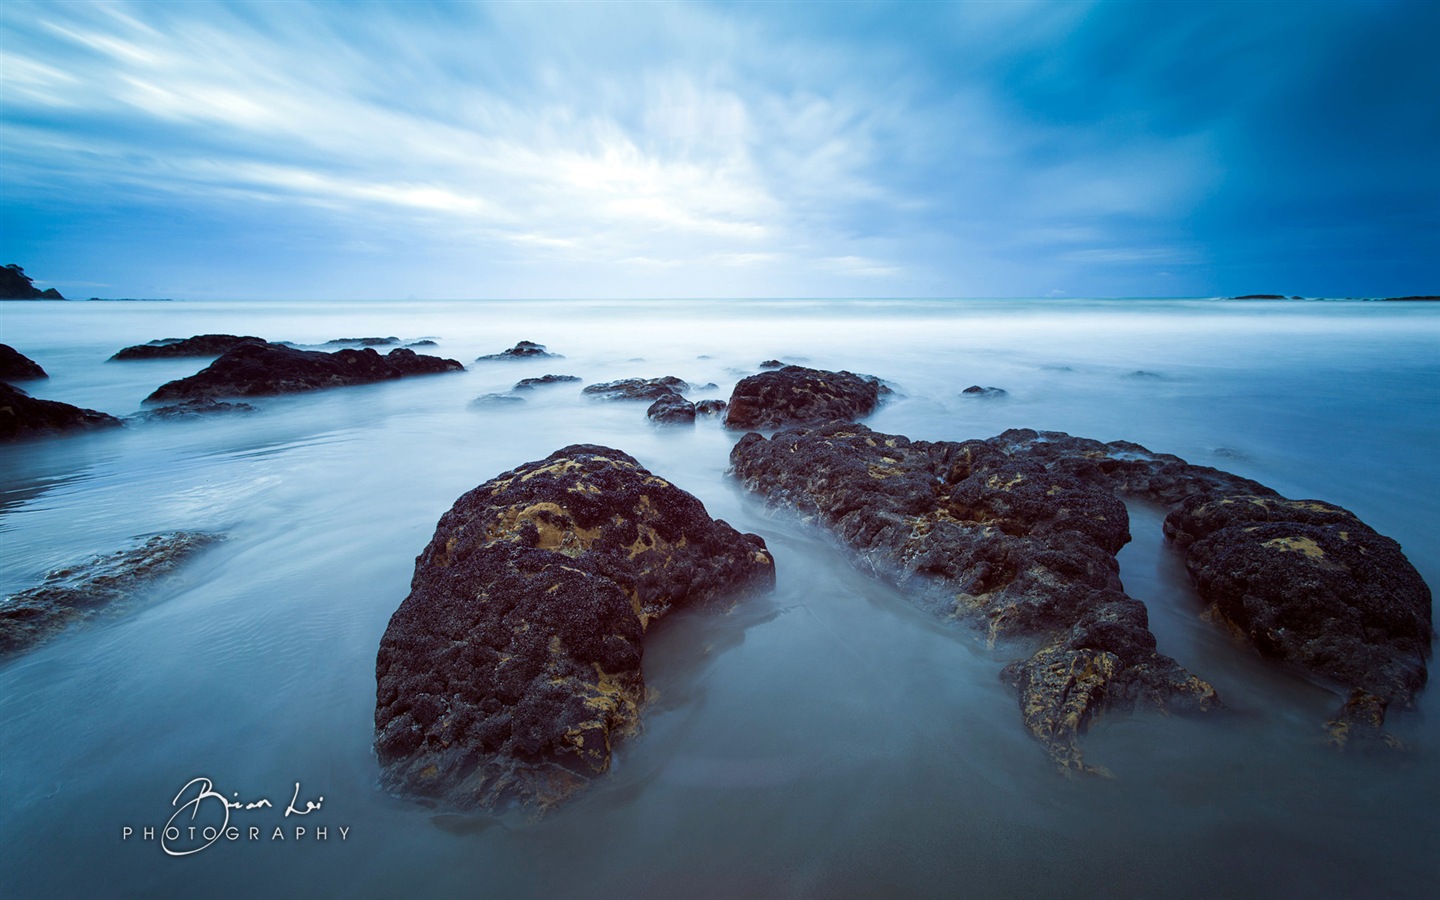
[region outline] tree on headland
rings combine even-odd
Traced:
[[[32,278],[26,275],[22,267],[17,264],[12,263],[0,268],[0,300],[22,299],[50,299],[61,300],[65,299],[56,289],[52,288],[42,291],[34,287]]]

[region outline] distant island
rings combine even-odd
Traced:
[[[0,300],[66,300],[57,290],[53,288],[42,291],[34,287],[32,278],[26,275],[22,267],[13,263],[0,268]]]

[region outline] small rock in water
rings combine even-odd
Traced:
[[[471,408],[481,408],[512,407],[526,404],[525,398],[511,393],[488,393],[475,398],[467,405]]]
[[[33,398],[24,391],[0,380],[0,442],[10,442],[27,439],[52,436],[71,431],[79,431],[121,426],[123,422],[117,418],[96,410],[78,407],[61,402]]]
[[[389,337],[373,337],[343,338],[333,339],[325,342],[325,346],[349,347],[372,347],[396,345],[402,342],[398,337],[391,336]]]
[[[726,401],[717,399],[706,399],[698,401],[694,404],[696,414],[706,416],[719,415],[724,412],[727,406]]]
[[[845,371],[833,372],[792,365],[743,378],[734,389],[726,410],[725,425],[738,429],[771,428],[794,424],[806,424],[837,420],[850,421],[869,415],[877,407],[883,387],[878,380]]]
[[[48,379],[48,375],[40,365],[7,344],[0,344],[0,381],[10,382],[26,380]]]
[[[522,379],[514,385],[513,390],[518,391],[530,390],[536,387],[554,384],[578,382],[582,380],[579,376],[547,374],[542,376]]]
[[[653,402],[647,410],[647,417],[654,422],[661,424],[694,424],[697,410],[695,405],[678,394],[672,392],[660,397]]]
[[[562,356],[548,352],[546,346],[522,339],[512,348],[501,352],[478,357],[476,361],[487,361],[548,358],[563,358]]]
[[[138,547],[94,557],[79,564],[49,573],[41,584],[0,601],[0,657],[22,652],[56,636],[71,625],[103,615],[110,616],[129,610],[158,586],[176,574],[184,562],[204,548],[224,538],[220,535],[196,532],[170,532],[150,536]]]
[[[665,376],[651,379],[633,378],[589,385],[582,390],[584,394],[608,400],[641,400],[654,401],[671,394],[679,394],[690,389],[690,384],[674,376]]]
[[[996,387],[982,387],[978,385],[973,385],[963,390],[961,395],[972,397],[995,399],[1006,396],[1009,393],[1003,389]]]

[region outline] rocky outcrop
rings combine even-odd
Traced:
[[[962,396],[985,399],[997,399],[1007,396],[1008,392],[1003,389],[991,386],[987,387],[983,387],[978,385],[972,385],[961,392]]]
[[[40,365],[8,345],[0,343],[0,381],[8,382],[43,379],[49,376]]]
[[[882,385],[876,380],[845,371],[832,372],[790,365],[777,370],[764,372],[744,378],[735,387],[726,410],[725,425],[736,429],[770,428],[830,421],[851,421],[869,415],[878,406]]]
[[[774,564],[762,540],[709,517],[699,500],[659,477],[619,450],[577,444],[501,475],[462,496],[444,516],[416,564],[410,593],[390,620],[377,655],[376,750],[387,790],[452,808],[500,810],[515,805],[544,810],[607,771],[613,743],[637,730],[646,695],[641,667],[644,633],[655,620],[673,608],[730,605],[740,594],[773,585]]]
[[[696,417],[696,405],[678,394],[674,393],[668,393],[655,400],[647,409],[647,418],[658,424],[693,424]]]
[[[611,400],[637,400],[654,401],[671,394],[679,395],[690,388],[688,383],[674,376],[666,376],[653,379],[631,378],[589,385],[582,389],[582,393],[594,397]]]
[[[1290,666],[1318,683],[1343,689],[1349,697],[1327,725],[1333,742],[1342,745],[1352,736],[1385,737],[1380,731],[1387,708],[1414,709],[1416,693],[1425,685],[1432,635],[1430,590],[1395,541],[1374,531],[1348,510],[1316,500],[1289,500],[1272,495],[1232,494],[1219,497],[1193,496],[1166,517],[1165,532],[1184,555],[1186,566],[1212,618],[1252,644],[1262,656]]]
[[[34,287],[32,278],[26,275],[20,265],[8,264],[0,268],[0,300],[30,300],[34,299],[51,300],[62,300],[66,299],[53,287],[42,291]]]
[[[263,345],[267,343],[264,339],[254,336],[242,336],[226,334],[205,334],[183,339],[175,338],[160,339],[144,344],[124,348],[113,355],[110,360],[129,360],[220,356],[242,345],[253,344]]]
[[[384,356],[372,349],[346,349],[331,353],[307,351],[271,344],[244,344],[226,353],[197,374],[162,385],[145,400],[150,403],[172,401],[273,395],[391,380],[416,375],[463,371],[463,366],[455,360],[419,355],[406,348],[394,349]]]
[[[560,355],[548,352],[545,346],[530,341],[522,340],[513,347],[499,353],[486,355],[478,357],[476,361],[489,361],[548,358],[555,359],[564,358]]]
[[[182,565],[204,548],[224,538],[218,535],[194,532],[171,532],[150,536],[134,548],[94,557],[79,564],[50,572],[41,584],[0,601],[0,657],[25,651],[59,634],[72,625],[102,616],[113,616],[133,609],[179,572]]]
[[[400,344],[402,339],[394,336],[387,337],[366,337],[333,339],[325,342],[325,346],[358,348],[369,347],[392,346]]]
[[[542,376],[522,379],[515,384],[512,390],[517,391],[528,391],[538,387],[564,383],[574,383],[582,380],[579,376],[547,374]]]
[[[0,381],[0,443],[55,435],[67,432],[121,426],[121,420],[105,413],[60,402],[34,398],[18,388]]]
[[[810,429],[786,429],[768,440],[755,433],[745,435],[731,452],[733,471],[746,487],[830,530],[864,568],[904,588],[918,603],[945,618],[970,622],[983,630],[989,641],[1032,647],[1032,655],[1006,668],[1005,677],[1020,690],[1023,722],[1062,770],[1087,771],[1077,740],[1102,709],[1143,706],[1175,711],[1209,711],[1221,705],[1213,688],[1158,651],[1143,604],[1122,593],[1115,554],[1129,539],[1127,511],[1106,483],[1094,484],[1047,468],[1012,437],[978,441],[931,443],[873,432],[861,425],[833,423]]]

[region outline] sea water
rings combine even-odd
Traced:
[[[107,362],[118,348],[159,338],[225,331],[313,345],[340,337],[431,338],[467,372],[256,400],[257,413],[158,423],[0,448],[0,594],[34,585],[50,570],[170,529],[228,534],[134,614],[80,628],[0,666],[0,887],[7,896],[615,896],[638,897],[911,896],[1324,897],[1429,895],[1440,881],[1440,691],[1422,693],[1417,713],[1391,715],[1402,752],[1338,754],[1322,745],[1320,725],[1342,699],[1270,664],[1199,618],[1200,604],[1159,530],[1164,511],[1136,503],[1120,567],[1127,591],[1146,602],[1161,649],[1218,687],[1231,712],[1199,719],[1140,713],[1104,717],[1084,741],[1086,755],[1115,778],[1062,779],[1022,728],[1016,699],[997,674],[1014,655],[916,611],[900,593],[857,572],[827,537],[745,494],[725,472],[736,435],[703,418],[693,427],[653,427],[640,404],[590,400],[572,383],[533,390],[523,404],[471,409],[469,400],[548,372],[595,381],[674,374],[700,387],[690,397],[723,397],[765,358],[882,376],[897,391],[866,424],[919,439],[980,439],[1017,426],[1129,441],[1256,479],[1291,497],[1337,502],[1398,542],[1431,586],[1439,585],[1440,307],[1427,303],[1156,301],[732,301],[703,302],[92,302],[0,304],[0,338],[41,363],[52,377],[25,385],[35,395],[128,416],[157,385],[201,369],[207,360]],[[676,613],[647,637],[644,674],[654,694],[640,735],[619,745],[611,775],[538,823],[443,814],[380,792],[372,747],[375,649],[439,517],[461,493],[510,468],[579,441],[617,447],[702,500],[711,514],[764,537],[776,558],[777,588],[723,615]],[[166,855],[161,838],[194,778],[233,801],[232,834],[185,858]],[[545,343],[564,359],[473,362],[524,339]],[[1000,399],[963,396],[970,384],[1004,388]]]

